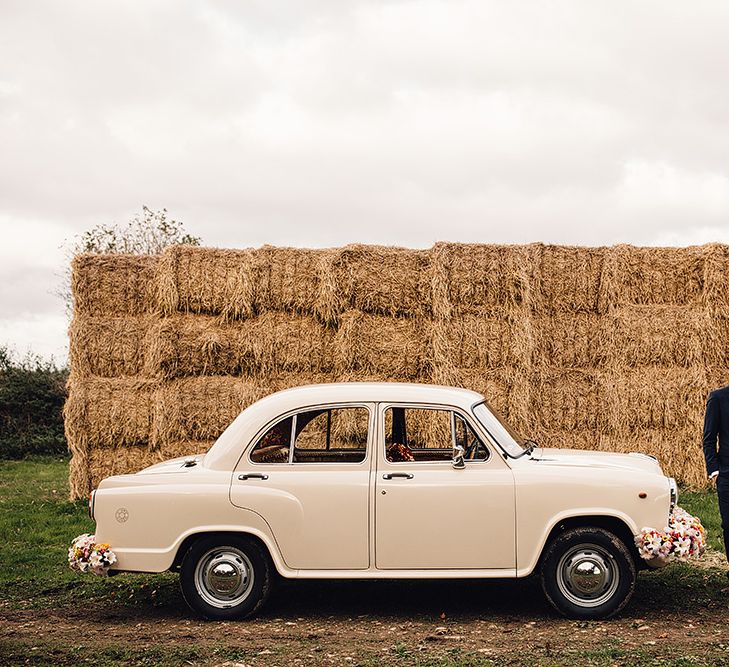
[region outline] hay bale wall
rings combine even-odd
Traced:
[[[729,382],[729,247],[717,244],[684,248],[510,246],[439,243],[427,251],[357,245],[325,250],[274,248],[231,250],[177,246],[156,257],[82,255],[73,260],[74,319],[70,331],[71,372],[65,426],[73,455],[70,468],[72,497],[82,497],[106,475],[134,470],[166,458],[205,451],[241,409],[274,390],[311,382],[378,379],[452,384],[478,390],[519,429],[544,445],[615,451],[643,451],[658,456],[667,472],[693,488],[704,484],[701,436],[704,402],[709,390]]]

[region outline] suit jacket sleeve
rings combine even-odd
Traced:
[[[707,474],[710,475],[719,470],[719,465],[717,453],[717,441],[720,423],[720,409],[718,397],[710,395],[707,402],[704,424],[703,439],[703,447],[706,464]]]

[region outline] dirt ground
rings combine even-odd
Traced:
[[[136,607],[112,604],[102,608],[21,610],[0,607],[0,635],[7,645],[25,647],[21,653],[8,654],[19,662],[43,664],[31,658],[37,653],[57,652],[58,664],[63,664],[72,646],[78,655],[102,654],[107,647],[124,647],[131,663],[145,648],[162,647],[158,656],[184,656],[184,646],[196,649],[192,660],[181,658],[179,664],[260,665],[351,664],[410,664],[435,665],[502,664],[729,664],[729,598],[709,589],[700,605],[691,604],[692,587],[679,585],[657,604],[655,575],[642,574],[632,603],[621,617],[607,621],[578,622],[557,617],[546,604],[537,581],[497,582],[472,581],[386,582],[284,582],[278,586],[263,614],[254,620],[224,623],[195,620],[182,603]]]

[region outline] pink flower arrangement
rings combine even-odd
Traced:
[[[106,576],[110,567],[117,562],[117,557],[111,549],[109,544],[95,542],[95,535],[84,534],[74,539],[68,551],[68,562],[71,569],[80,572],[87,572],[89,571],[98,576]]]
[[[685,561],[693,557],[698,559],[706,550],[706,531],[698,518],[693,516],[679,507],[675,507],[669,518],[668,525],[662,530],[644,527],[635,537],[635,543],[642,558],[649,560],[656,558],[669,562],[675,560]]]

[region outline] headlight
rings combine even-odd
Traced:
[[[670,500],[670,512],[672,512],[676,506],[678,502],[678,490],[676,482],[674,478],[669,478]]]

